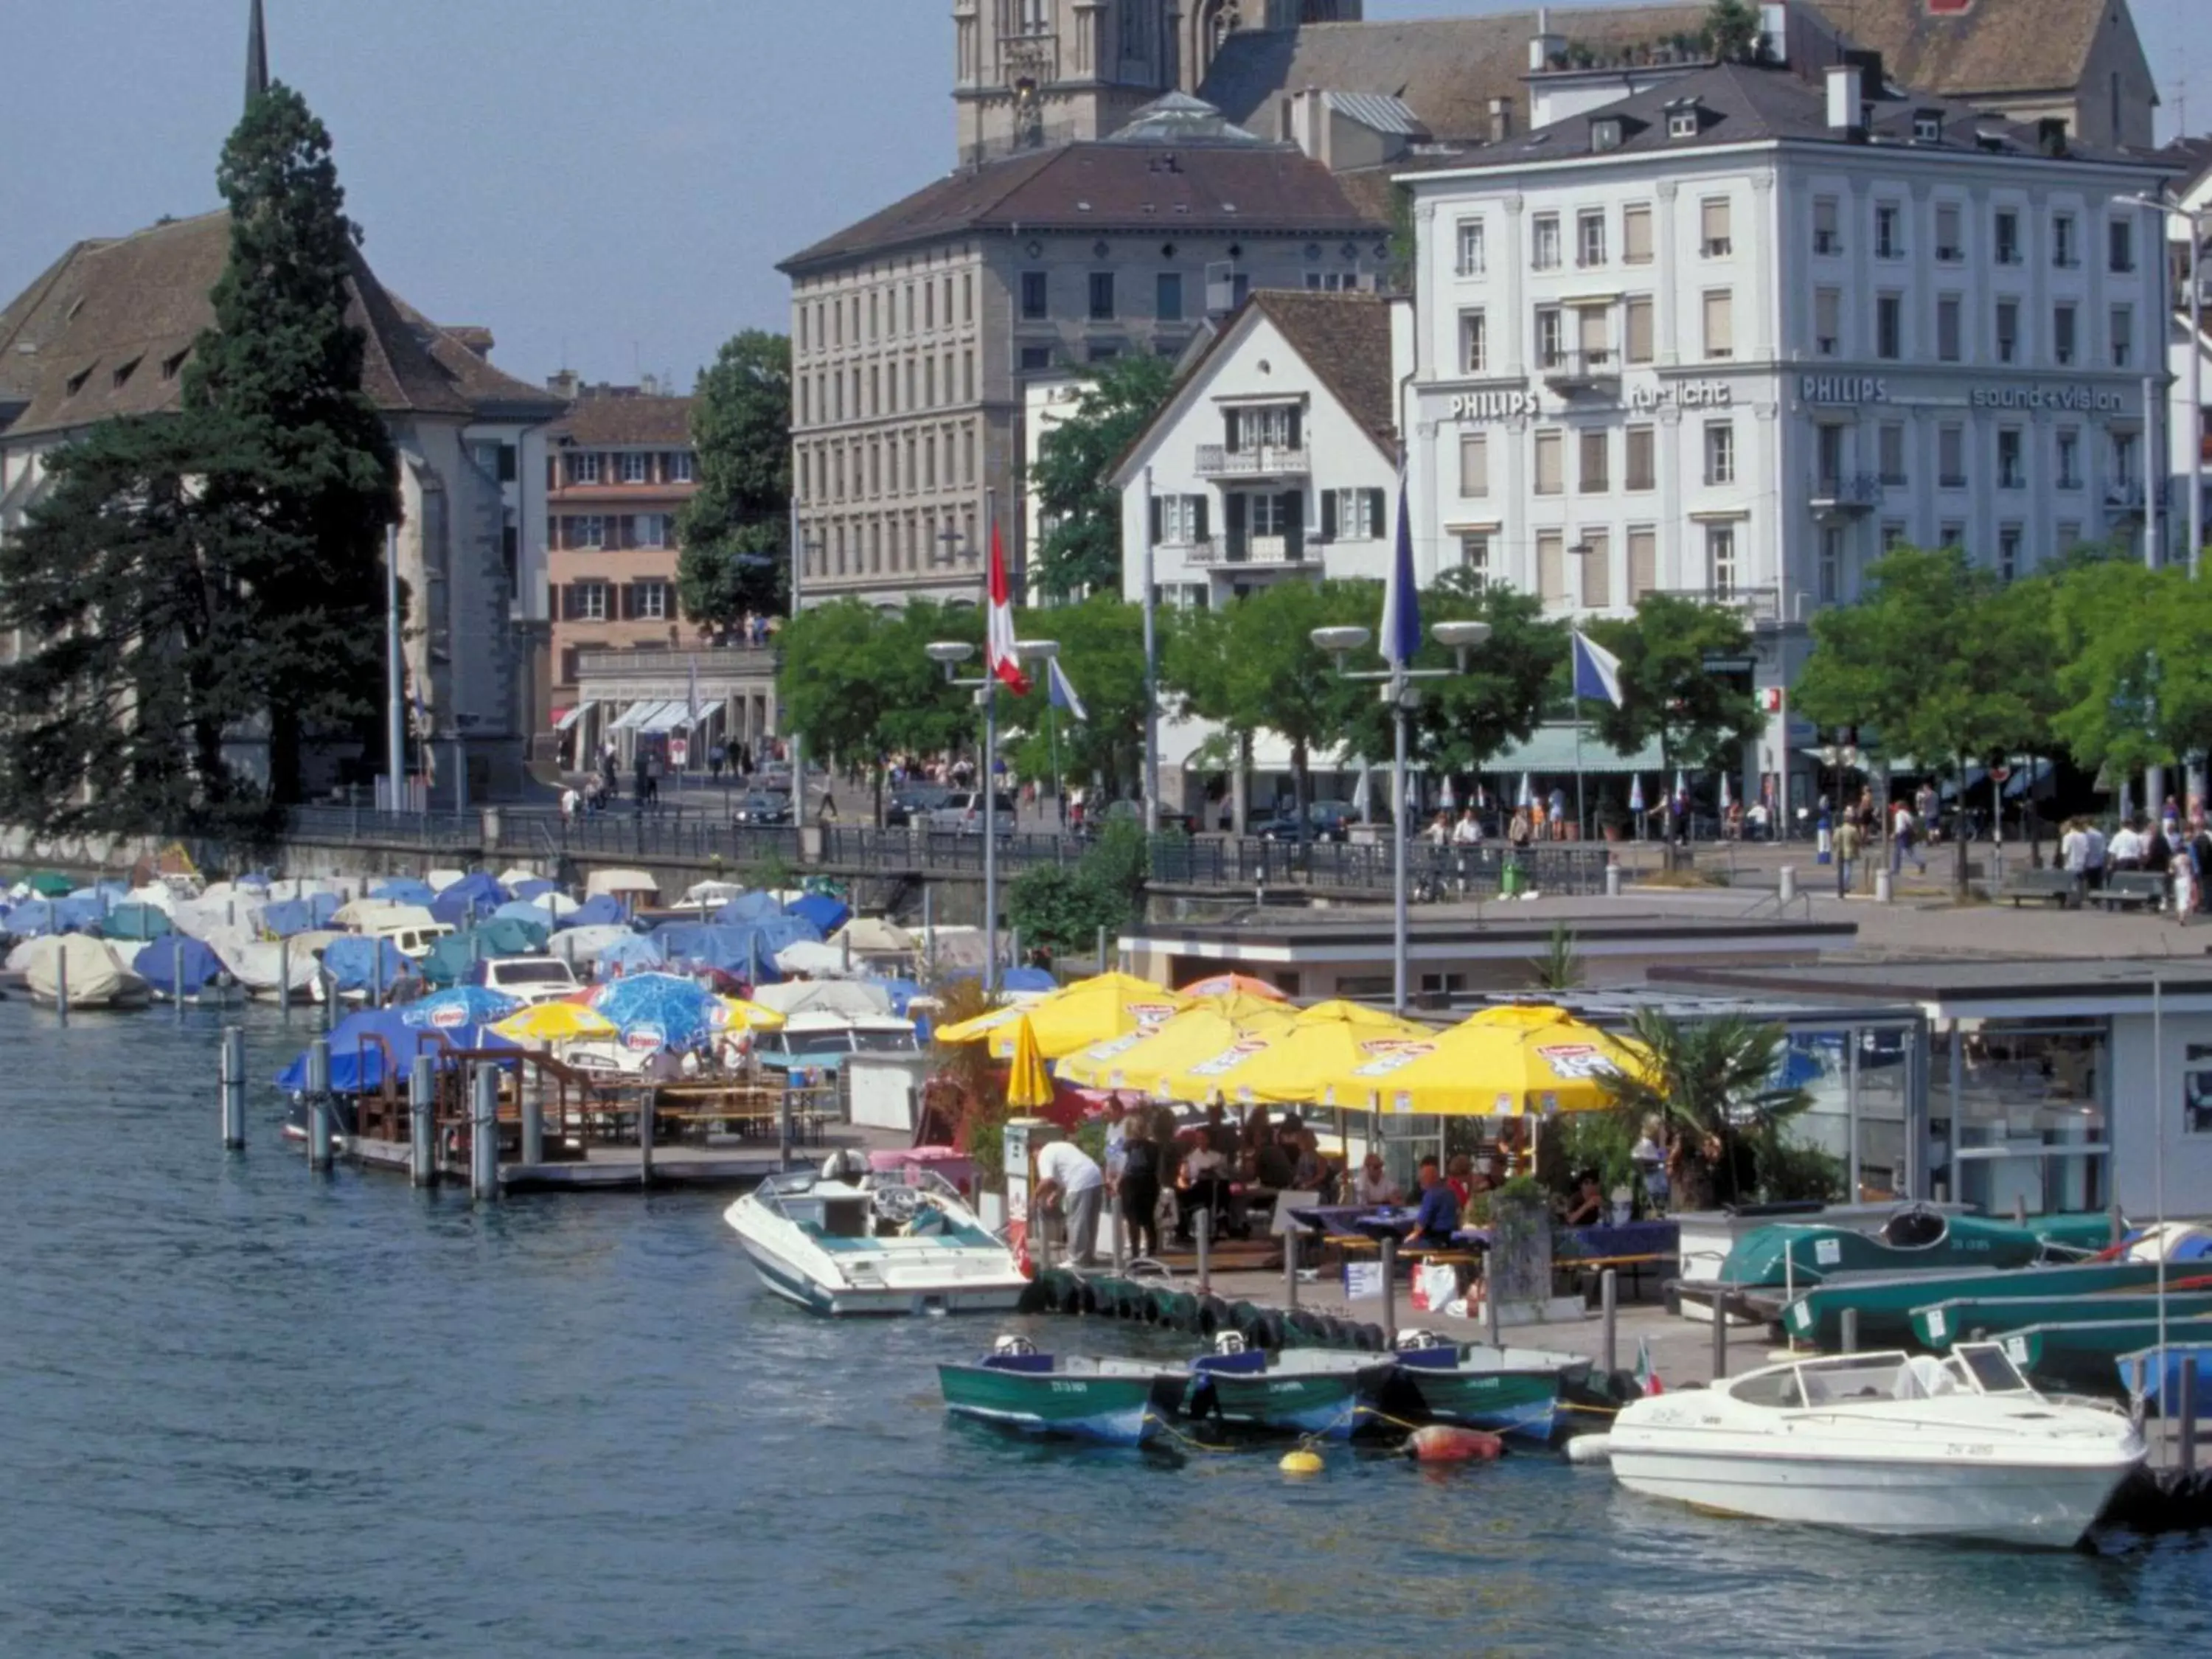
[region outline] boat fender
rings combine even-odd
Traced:
[[[1017,1311],[1024,1314],[1035,1314],[1051,1310],[1054,1305],[1050,1297],[1048,1287],[1042,1279],[1032,1278],[1024,1287],[1017,1304]]]
[[[1168,1297],[1162,1311],[1162,1322],[1180,1332],[1196,1333],[1198,1326],[1198,1299],[1194,1294],[1188,1292],[1177,1292]]]
[[[1147,1318],[1151,1304],[1149,1295],[1140,1285],[1130,1285],[1117,1296],[1115,1310],[1118,1317],[1126,1321],[1142,1322]]]
[[[1352,1346],[1352,1327],[1340,1318],[1324,1315],[1322,1320],[1323,1344],[1330,1349],[1342,1349]]]
[[[1610,1436],[1602,1432],[1577,1436],[1565,1443],[1565,1454],[1570,1463],[1578,1465],[1595,1465],[1607,1463],[1610,1460]]]
[[[1211,1340],[1229,1326],[1230,1305],[1218,1296],[1208,1294],[1199,1298],[1196,1311],[1196,1334]]]
[[[1145,1322],[1156,1325],[1172,1324],[1169,1311],[1176,1293],[1164,1286],[1153,1288],[1147,1292],[1143,1316]]]
[[[1229,1323],[1237,1332],[1243,1336],[1249,1344],[1254,1343],[1254,1332],[1261,1310],[1255,1304],[1246,1300],[1239,1300],[1230,1306]]]
[[[1264,1310],[1256,1316],[1249,1337],[1258,1346],[1271,1350],[1279,1350],[1286,1345],[1286,1334],[1282,1316],[1274,1310]]]
[[[1320,1455],[1309,1448],[1298,1448],[1285,1454],[1279,1462],[1279,1468],[1287,1474],[1304,1476],[1322,1473],[1325,1466]]]
[[[1412,1432],[1406,1443],[1406,1453],[1419,1463],[1447,1463],[1495,1461],[1504,1450],[1504,1443],[1498,1436],[1474,1429],[1443,1425],[1428,1425]]]
[[[1355,1344],[1361,1351],[1377,1353],[1386,1352],[1389,1346],[1385,1333],[1378,1324],[1370,1322],[1357,1327]]]
[[[1295,1335],[1298,1346],[1326,1346],[1326,1319],[1318,1313],[1303,1309],[1291,1310],[1285,1317],[1286,1328]]]
[[[1060,1298],[1060,1311],[1066,1315],[1077,1316],[1091,1313],[1095,1310],[1095,1295],[1089,1285],[1079,1277],[1071,1276],[1062,1284]]]

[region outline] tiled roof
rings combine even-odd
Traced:
[[[2100,27],[2105,24],[2112,0],[1967,0],[1963,7],[1939,10],[1924,0],[1814,0],[1813,8],[1856,45],[1881,53],[1885,75],[1893,82],[1958,98],[2073,88],[2081,82]]]
[[[1388,452],[1395,451],[1396,437],[1389,301],[1372,294],[1259,289],[1247,301],[1275,325],[1353,418]]]
[[[1489,15],[1392,22],[1314,24],[1293,30],[1238,32],[1226,39],[1200,91],[1232,121],[1272,131],[1276,100],[1310,87],[1339,93],[1383,94],[1401,100],[1432,133],[1446,138],[1486,136],[1492,98],[1512,99],[1516,131],[1528,121],[1527,71],[1528,43],[1538,31],[1538,13],[1533,9]],[[1554,35],[1597,49],[1645,44],[1703,29],[1708,4],[1548,9],[1546,25]]]
[[[689,397],[669,397],[622,392],[586,393],[570,406],[568,414],[549,428],[549,439],[556,444],[567,441],[579,446],[636,447],[687,448],[691,445],[690,420],[694,400]]]
[[[1590,155],[1590,123],[1596,118],[1619,118],[1623,124],[1622,142],[1607,154],[1630,155],[1778,140],[1844,143],[1848,141],[1826,125],[1826,88],[1784,68],[1721,63],[1603,106],[1563,119],[1527,135],[1469,153],[1462,165],[1469,169],[1514,166]],[[1985,137],[2022,157],[2039,155],[2037,130],[1929,96],[1910,94],[1876,101],[1869,132],[1875,143],[1905,149],[1936,149],[1914,143],[1916,116],[1923,110],[1941,111],[1943,147],[1955,152],[1976,152]],[[1669,134],[1668,106],[1693,98],[1698,102],[1700,123],[1697,137],[1673,137]],[[2071,143],[2067,153],[2073,160],[2145,163],[2141,155]]]
[[[1155,145],[1085,143],[1024,154],[951,175],[783,261],[786,273],[977,231],[1022,230],[1183,234],[1239,230],[1371,231],[1379,222],[1352,202],[1325,167],[1291,146],[1272,144],[1167,148]]]
[[[2158,152],[2155,158],[2179,171],[2173,186],[2176,195],[2185,195],[2212,172],[2212,136],[2181,137]],[[4,391],[5,366],[0,366],[0,392]],[[0,340],[4,340],[4,331],[0,331]]]
[[[160,224],[119,240],[80,242],[0,314],[0,410],[19,402],[24,405],[8,430],[11,437],[66,430],[112,416],[161,413],[179,407],[183,364],[198,335],[214,321],[210,294],[228,258],[228,216],[220,212]],[[366,334],[363,388],[384,413],[459,416],[535,407],[535,419],[557,413],[559,402],[500,372],[389,294],[356,252],[349,284],[349,319]]]

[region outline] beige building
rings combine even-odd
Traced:
[[[805,599],[858,594],[889,605],[921,596],[973,601],[980,591],[992,503],[998,503],[1011,565],[1019,568],[1026,545],[1026,516],[1013,501],[1026,465],[1024,389],[1030,381],[1134,352],[1177,357],[1209,318],[1226,315],[1252,287],[1369,290],[1379,285],[1389,260],[1386,225],[1322,167],[1291,146],[1256,139],[1190,98],[1168,94],[1109,139],[1028,152],[953,174],[784,262],[793,283],[793,483],[805,549]]]

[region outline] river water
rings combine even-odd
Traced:
[[[278,1102],[257,1085],[246,1153],[218,1147],[212,1016],[78,1016],[67,1029],[20,1000],[0,1005],[0,1654],[1279,1655],[1287,1650],[1637,1654],[2203,1652],[2212,1643],[2212,1552],[2191,1540],[2113,1540],[2099,1557],[1914,1547],[1702,1517],[1618,1493],[1604,1474],[1536,1455],[1440,1474],[1337,1450],[1319,1479],[1287,1480],[1272,1454],[1172,1456],[1041,1448],[946,1421],[932,1364],[981,1351],[996,1328],[968,1321],[836,1324],[787,1308],[759,1290],[710,1197],[526,1198],[489,1208],[354,1171],[317,1182],[277,1140]],[[305,1038],[255,1010],[248,1044],[261,1080]],[[1041,1321],[1041,1340],[1127,1347],[1133,1332]]]

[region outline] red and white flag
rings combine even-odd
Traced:
[[[1022,671],[1016,648],[1015,627],[1011,609],[1010,591],[1000,528],[994,520],[992,528],[988,573],[988,609],[987,645],[987,663],[988,672],[1017,695],[1026,695],[1030,684]]]

